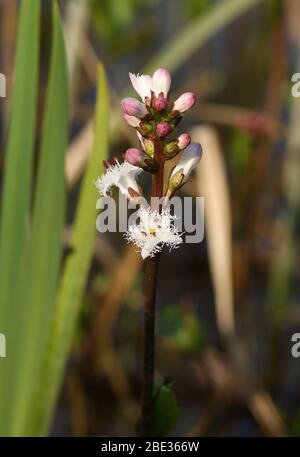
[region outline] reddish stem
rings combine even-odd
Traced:
[[[145,294],[144,317],[144,346],[143,381],[142,404],[142,435],[146,436],[150,434],[150,426],[152,413],[153,399],[154,374],[155,360],[155,306],[156,288],[159,254],[152,258],[148,258],[146,262]],[[154,142],[154,158],[159,166],[158,172],[152,175],[152,188],[151,197],[163,197],[163,191],[164,166],[163,151],[163,142],[157,138]]]
[[[152,188],[151,197],[162,197],[163,195],[163,188],[164,168],[163,145],[162,141],[158,139],[155,139],[154,144],[154,159],[157,163],[159,166],[157,173],[152,175]]]

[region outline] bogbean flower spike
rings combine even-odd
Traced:
[[[169,100],[169,92],[171,84],[171,76],[168,70],[159,67],[152,76],[129,73],[131,83],[141,100],[129,97],[122,100],[121,105],[125,121],[136,130],[139,142],[140,148],[129,148],[124,155],[124,160],[121,164],[116,158],[112,163],[105,162],[106,173],[97,180],[96,185],[101,195],[106,195],[113,186],[117,186],[122,194],[131,200],[142,195],[141,191],[136,179],[143,170],[152,174],[152,196],[159,197],[165,196],[167,201],[186,183],[192,171],[201,159],[202,151],[200,144],[191,144],[191,138],[187,133],[183,133],[176,137],[169,138],[185,113],[194,106],[197,97],[191,92],[184,93],[174,101]],[[156,256],[165,245],[171,249],[179,246],[182,241],[181,235],[174,226],[174,219],[169,210],[152,208],[150,204],[148,208],[141,208],[138,213],[140,222],[129,227],[125,237],[128,241],[132,242],[140,249],[143,259]],[[167,190],[163,191],[163,177],[165,161],[172,159],[181,153],[179,161],[173,168],[167,181]]]

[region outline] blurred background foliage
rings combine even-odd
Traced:
[[[300,361],[291,356],[291,335],[299,330],[299,259],[300,101],[291,97],[291,75],[300,69],[299,0],[151,0],[2,0],[0,4],[1,38],[0,70],[7,78],[7,97],[1,100],[1,147],[0,329],[7,337],[7,359],[0,359],[0,434],[93,436],[98,435],[135,435],[140,402],[143,286],[143,263],[133,247],[126,245],[121,234],[96,234],[95,225],[97,195],[92,182],[102,171],[101,160],[107,156],[121,155],[129,145],[138,145],[132,131],[121,121],[120,98],[130,93],[128,73],[164,66],[173,71],[172,98],[189,89],[197,94],[198,104],[180,126],[203,144],[205,154],[196,176],[181,190],[181,196],[205,195],[206,230],[204,243],[187,244],[171,254],[165,252],[161,259],[157,302],[157,393],[153,429],[155,433],[185,436],[222,436],[300,435]]]

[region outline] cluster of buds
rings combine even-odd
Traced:
[[[171,83],[171,75],[166,69],[160,68],[154,72],[153,76],[145,75],[135,75],[130,72],[130,77],[132,84],[142,101],[130,97],[123,99],[121,103],[125,119],[128,124],[136,129],[142,136],[151,140],[158,138],[163,139],[170,135],[180,120],[183,114],[187,111],[195,104],[196,98],[194,94],[190,92],[184,93],[174,102],[170,101],[168,96]]]
[[[129,74],[133,87],[140,97],[141,101],[131,97],[123,99],[121,104],[125,121],[136,130],[141,149],[131,148],[124,153],[124,162],[120,164],[116,159],[112,164],[106,163],[107,173],[99,178],[96,184],[101,194],[106,195],[108,190],[113,186],[118,186],[120,190],[127,198],[131,200],[141,196],[140,189],[136,181],[136,176],[143,170],[155,174],[164,166],[164,162],[173,158],[181,153],[180,159],[168,178],[168,184],[165,196],[169,200],[181,186],[186,183],[192,171],[200,160],[202,155],[202,149],[199,143],[191,144],[191,137],[185,132],[174,138],[169,138],[180,121],[184,113],[194,106],[196,99],[195,95],[191,92],[184,93],[174,101],[169,100],[169,91],[171,84],[171,76],[168,70],[159,67],[152,76]],[[164,228],[171,227],[169,213],[162,211],[162,217],[169,220],[162,220],[156,214],[153,220],[159,221]],[[162,238],[157,236],[157,242],[149,255],[156,253],[158,244],[162,244]],[[153,233],[160,233],[158,229],[152,230],[148,233],[151,237],[151,247],[153,243]],[[141,246],[141,239],[137,245]],[[143,233],[147,233],[144,229]]]
[[[168,70],[161,68],[154,72],[153,76],[147,75],[135,75],[130,72],[130,77],[133,87],[140,97],[142,101],[130,97],[123,99],[121,103],[125,120],[131,126],[135,128],[140,142],[141,150],[137,149],[129,149],[125,154],[125,159],[132,164],[152,173],[156,172],[159,166],[156,162],[154,157],[155,143],[158,140],[163,141],[163,161],[171,159],[181,152],[183,153],[180,163],[180,168],[176,167],[175,177],[177,178],[178,186],[175,186],[174,170],[169,179],[169,186],[167,192],[167,197],[173,195],[175,191],[185,183],[192,170],[199,161],[202,153],[200,145],[190,145],[191,139],[187,133],[183,133],[176,138],[167,140],[167,138],[173,131],[180,121],[184,113],[194,106],[196,99],[195,95],[191,92],[184,93],[178,98],[174,102],[169,100],[169,91],[171,83],[171,76]]]

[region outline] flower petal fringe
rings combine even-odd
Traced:
[[[136,215],[139,217],[140,222],[129,226],[128,230],[124,235],[127,241],[135,244],[141,252],[142,258],[153,257],[162,250],[165,245],[171,249],[178,248],[183,241],[181,235],[178,230],[174,225],[174,221],[176,217],[171,215],[169,210],[164,210],[160,213],[157,211],[150,208],[141,207]]]

